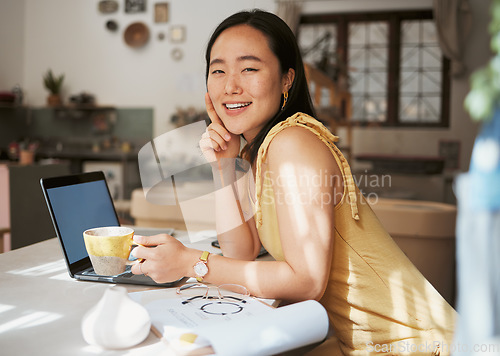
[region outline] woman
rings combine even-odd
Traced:
[[[255,178],[255,190],[252,194],[255,216],[225,229],[220,228],[230,216],[240,217],[242,208],[232,189],[217,190],[216,200],[218,237],[224,256],[200,254],[200,251],[187,248],[169,235],[136,238],[137,243],[158,246],[154,248],[136,248],[134,255],[145,260],[142,264],[133,267],[133,273],[146,273],[158,282],[170,281],[187,275],[214,284],[233,283],[243,285],[255,296],[293,302],[310,299],[319,300],[327,310],[337,338],[326,342],[314,351],[318,353],[323,349],[329,354],[365,354],[376,352],[391,354],[446,354],[451,343],[455,316],[454,311],[405,256],[382,227],[355,185],[347,162],[334,143],[338,139],[315,119],[299,50],[293,34],[284,22],[272,14],[257,10],[235,14],[223,21],[212,35],[206,50],[207,72],[206,107],[212,122],[199,142],[207,161],[213,162],[214,176],[234,176],[234,164],[225,164],[240,155],[240,136],[247,142],[241,154],[249,161]],[[262,244],[277,261],[254,261]]]

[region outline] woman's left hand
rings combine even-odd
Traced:
[[[133,250],[132,255],[139,259],[144,259],[144,262],[139,262],[133,265],[131,271],[135,274],[146,274],[158,283],[165,283],[175,281],[186,276],[186,265],[183,261],[186,256],[189,249],[172,236],[165,234],[150,236],[134,236],[134,241],[143,246],[138,246]]]

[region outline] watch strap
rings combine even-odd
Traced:
[[[205,264],[205,267],[206,265],[208,270],[208,264],[207,266],[208,258],[210,253],[207,251],[203,251],[202,255],[201,255],[197,264],[201,263]],[[203,281],[204,275],[203,276],[197,275],[196,278],[197,281],[201,283]]]
[[[209,252],[207,251],[203,251],[203,252],[200,258],[200,261],[207,262],[208,260]]]

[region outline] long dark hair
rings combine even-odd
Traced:
[[[257,157],[258,150],[264,139],[273,126],[298,112],[302,112],[310,115],[315,116],[313,105],[311,100],[305,75],[302,57],[294,34],[285,22],[277,16],[271,13],[256,9],[251,11],[245,11],[239,12],[225,19],[214,31],[208,43],[206,51],[206,80],[208,80],[211,50],[218,36],[226,29],[239,25],[246,24],[262,32],[268,39],[269,46],[272,51],[277,57],[279,61],[282,74],[286,74],[291,67],[295,71],[295,75],[293,83],[290,89],[287,102],[283,110],[278,111],[260,131],[252,142],[249,142],[244,151],[245,157],[252,165]]]

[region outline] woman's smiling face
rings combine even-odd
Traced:
[[[208,92],[217,113],[227,130],[235,134],[244,134],[246,141],[251,141],[265,124],[278,112],[282,93],[288,90],[293,81],[293,69],[282,75],[279,60],[269,47],[267,37],[260,31],[248,25],[238,25],[225,30],[220,35],[215,42],[211,50],[207,84]]]

